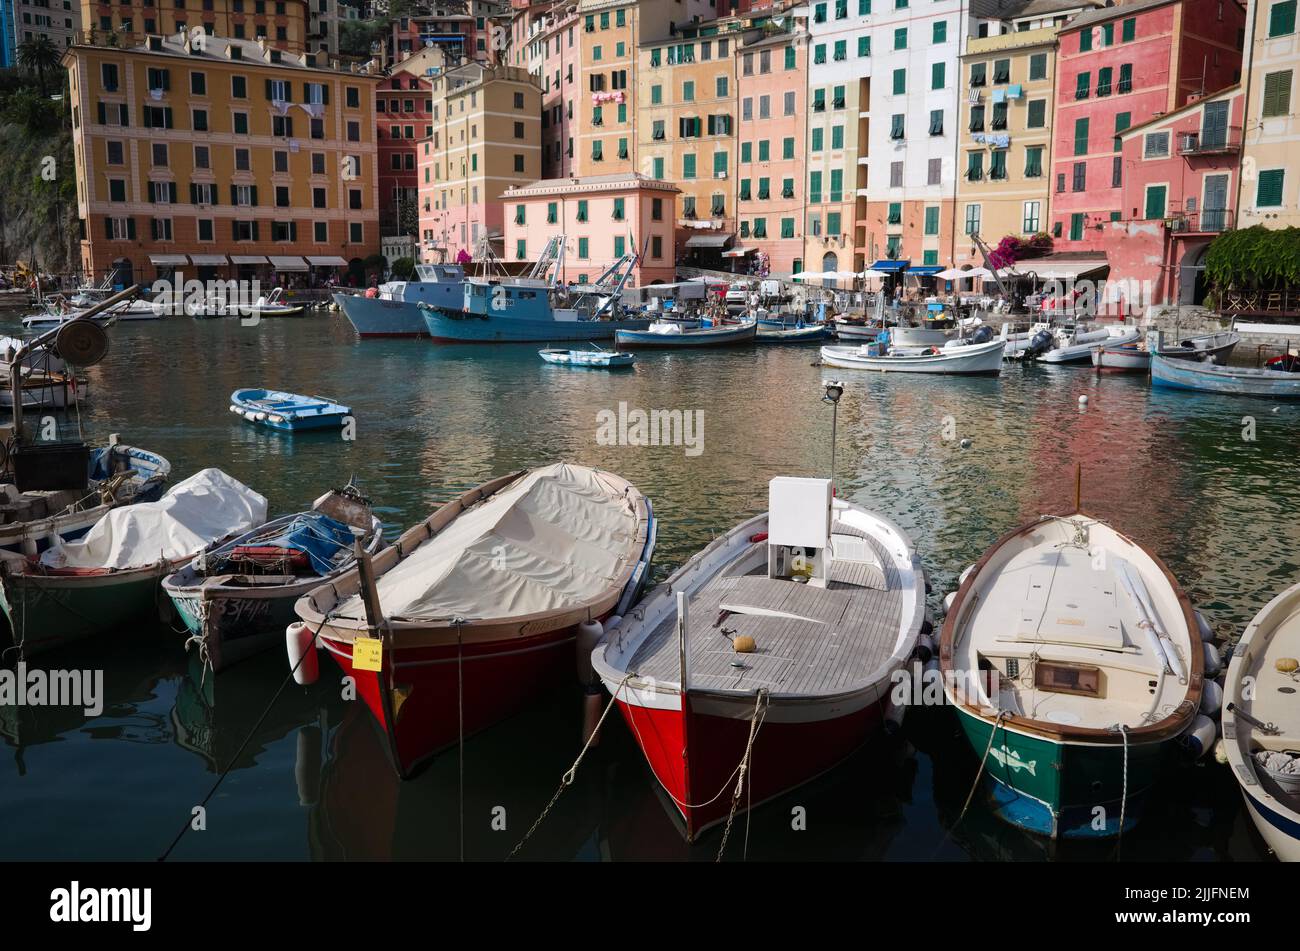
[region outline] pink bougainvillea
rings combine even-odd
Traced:
[[[1051,237],[1045,233],[1039,233],[1026,240],[1022,240],[1014,236],[1005,236],[990,253],[990,263],[997,269],[1007,268],[1022,260],[1052,252],[1053,243]]]

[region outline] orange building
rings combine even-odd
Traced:
[[[197,278],[271,279],[273,274],[354,264],[379,250],[374,102],[377,76],[328,68],[315,54],[291,54],[254,41],[210,37],[198,46],[189,34],[175,34],[126,48],[75,44],[63,57],[69,74],[83,270],[98,279],[116,267],[122,280],[151,280],[181,268]]]
[[[131,0],[121,3],[107,3],[82,0],[81,13],[83,36],[81,42],[128,48],[143,42],[147,35],[173,35],[198,29],[208,35],[254,41],[263,39],[270,45],[288,52],[301,53],[306,51],[309,14],[308,0]]]

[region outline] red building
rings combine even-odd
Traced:
[[[1133,205],[1125,199],[1126,161],[1121,151],[1122,135],[1128,129],[1181,108],[1193,99],[1232,85],[1241,78],[1245,9],[1235,0],[1140,0],[1083,12],[1061,30],[1057,60],[1052,212],[1052,233],[1059,251],[1113,250],[1108,224],[1131,218]]]
[[[1112,284],[1120,285],[1112,296],[1126,305],[1117,309],[1138,315],[1148,305],[1195,304],[1204,299],[1203,260],[1206,249],[1217,234],[1235,226],[1235,204],[1243,139],[1244,97],[1240,86],[1235,85],[1126,131],[1122,136],[1123,185],[1122,220],[1104,226]]]
[[[417,144],[432,134],[432,106],[430,77],[444,71],[445,61],[442,48],[432,47],[406,58],[391,68],[387,77],[377,86],[375,111],[377,127],[380,232],[386,236],[405,233],[416,234],[418,218]],[[402,224],[404,206],[408,207],[406,225]]]

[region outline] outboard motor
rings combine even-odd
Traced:
[[[1023,359],[1031,360],[1047,352],[1053,348],[1054,338],[1050,331],[1043,329],[1034,334],[1027,345],[1023,353]]]
[[[993,329],[987,325],[980,325],[968,339],[970,344],[980,344],[989,342],[993,339],[994,335]]]

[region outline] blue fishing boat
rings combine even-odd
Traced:
[[[1300,398],[1300,372],[1280,368],[1294,366],[1291,360],[1271,367],[1257,368],[1234,366],[1222,366],[1209,362],[1197,362],[1181,359],[1171,359],[1154,351],[1149,359],[1153,386],[1237,395],[1270,398]]]
[[[630,367],[634,364],[635,354],[601,349],[583,350],[574,350],[554,348],[548,348],[538,351],[543,361],[552,364],[577,367],[610,369]]]
[[[757,324],[753,322],[692,330],[684,330],[679,325],[657,322],[645,330],[619,330],[614,337],[619,347],[661,348],[669,349],[730,346],[751,343],[756,339]]]
[[[232,393],[230,411],[250,422],[280,431],[293,432],[340,427],[351,414],[350,408],[325,397],[307,396],[285,392],[251,388],[237,390]]]
[[[336,293],[334,299],[360,337],[421,337],[429,335],[419,304],[457,309],[461,303],[465,276],[462,267],[451,265],[416,265],[416,281],[390,281],[378,287],[378,297],[370,298],[359,295]]]

